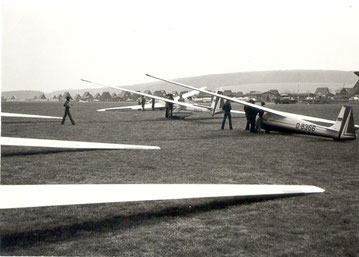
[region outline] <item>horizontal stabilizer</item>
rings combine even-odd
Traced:
[[[11,113],[1,112],[1,116],[4,117],[12,117],[27,118],[31,118],[48,119],[62,119],[62,117],[50,116],[34,115],[27,114]]]
[[[71,141],[58,140],[40,139],[21,138],[9,137],[1,137],[0,141],[1,145],[16,146],[42,147],[53,148],[57,148],[80,149],[109,149],[107,150],[116,149],[160,149],[160,147],[156,146],[135,145],[104,143],[91,142]]]
[[[83,184],[79,185],[0,185],[0,209],[20,208],[50,206],[70,205],[104,203],[144,201],[165,200],[200,198],[221,198],[226,197],[251,198],[283,196],[324,192],[324,190],[315,186],[297,185],[246,185],[224,184]]]

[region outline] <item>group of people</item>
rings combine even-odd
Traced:
[[[247,122],[245,130],[249,130],[253,133],[259,132],[263,125],[262,121],[263,119],[264,112],[249,106],[244,106],[245,115],[247,120]],[[224,112],[224,116],[221,128],[223,130],[228,116],[229,126],[231,130],[233,129],[232,125],[231,114],[231,102],[227,99],[222,108]],[[61,124],[64,124],[66,117],[68,116],[72,124],[72,125],[76,125],[71,115],[70,110],[71,105],[70,103],[71,97],[67,96],[64,104],[65,110],[63,118]],[[173,118],[173,103],[169,102],[166,102],[165,110],[166,108],[165,117],[168,118]],[[145,111],[145,105],[146,101],[144,96],[141,96],[140,102],[142,106],[142,110]],[[167,98],[173,101],[174,99],[172,94],[167,94]],[[154,109],[155,99],[152,99],[152,109]],[[248,103],[255,104],[254,100],[251,99]],[[261,106],[264,106],[266,104],[263,102],[261,102]],[[180,99],[184,99],[180,95]]]
[[[264,111],[259,110],[250,106],[244,106],[245,115],[247,120],[246,126],[245,130],[248,130],[253,133],[256,133],[260,131],[264,124],[262,123],[264,112]],[[232,125],[231,114],[231,104],[229,100],[228,101],[227,99],[222,108],[224,112],[224,116],[221,128],[223,131],[227,117],[229,122],[229,126],[231,130],[233,129]],[[255,104],[255,101],[251,99],[248,103]],[[261,102],[261,106],[263,106],[266,104],[263,102]],[[258,119],[257,117],[258,114]]]

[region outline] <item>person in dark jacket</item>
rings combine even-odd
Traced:
[[[70,111],[70,101],[71,97],[67,95],[66,100],[63,106],[65,107],[65,111],[61,124],[64,124],[66,118],[68,115],[71,122],[73,126],[74,124],[75,126],[75,123],[73,119],[72,118]]]
[[[155,100],[156,99],[152,98],[152,110],[155,110]]]
[[[231,131],[233,128],[232,129],[231,113],[231,104],[229,100],[226,100],[226,101],[222,108],[224,112],[224,116],[221,128],[223,130],[224,128],[227,116],[228,116],[229,124]]]
[[[144,96],[141,96],[141,101],[142,111],[145,111],[145,106],[146,100]]]
[[[256,129],[255,125],[256,121],[256,117],[258,113],[258,112],[255,108],[248,106],[246,106],[246,114],[249,124],[249,126],[250,132],[255,133],[256,133]],[[256,103],[252,100],[250,100],[249,103],[254,104]]]
[[[245,130],[249,130],[249,124],[248,113],[248,109],[249,107],[248,106],[244,106],[244,110],[246,119],[246,125]]]
[[[172,118],[173,114],[173,103],[167,102],[166,103],[166,112],[165,117],[168,118]],[[174,99],[172,94],[168,94],[168,97],[167,98],[171,100],[175,100]]]

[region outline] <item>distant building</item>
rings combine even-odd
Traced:
[[[47,99],[44,93],[42,93],[39,97],[39,99],[44,100],[46,100]]]
[[[347,89],[346,88],[343,88],[339,89],[335,91],[335,95],[334,98],[339,99],[349,99],[349,93]]]
[[[81,100],[81,96],[78,94],[77,93],[74,97],[74,101],[78,101]]]
[[[100,93],[96,93],[94,97],[94,99],[100,100],[101,96],[101,94]]]
[[[127,97],[125,101],[139,101],[137,100],[141,97],[137,94],[135,93],[125,92],[127,93],[126,95]],[[137,91],[135,92],[139,92],[141,91]]]
[[[298,101],[304,101],[305,99],[307,100],[314,99],[316,94],[312,93],[306,92],[308,93],[291,93],[288,95],[292,98],[290,99],[294,99]]]
[[[115,93],[112,93],[111,98],[112,96],[112,101],[120,101],[120,97]]]
[[[198,94],[192,97],[192,100],[196,102],[210,102],[212,99],[213,98],[211,94],[206,93],[202,92],[199,92]]]
[[[149,90],[144,90],[144,93],[147,94],[152,95],[152,92]]]
[[[84,93],[81,98],[82,101],[89,101],[89,102],[94,100],[94,97],[87,91],[85,92]]]
[[[345,88],[347,91],[349,96],[351,97],[355,95],[358,95],[359,93],[359,79],[354,86],[352,87],[354,88]],[[355,72],[356,74],[358,73],[356,72]]]
[[[267,102],[274,102],[276,98],[277,99],[280,96],[279,91],[275,89],[271,89],[273,90],[270,90],[261,94],[261,100]]]
[[[156,96],[163,97],[167,95],[165,94],[167,94],[165,90],[156,90],[158,91],[154,91],[153,95]]]
[[[240,92],[233,92],[235,98],[236,97],[243,97],[243,92],[239,91]]]
[[[63,101],[64,100],[69,96],[71,100],[73,99],[69,92],[64,92],[63,96],[62,97]]]
[[[322,88],[317,88],[315,92],[315,96],[314,103],[327,103],[331,101],[331,99],[334,95],[329,90],[329,88],[325,87],[320,87]]]
[[[53,95],[52,99],[51,97],[51,101],[59,101],[59,100],[56,95]]]
[[[259,91],[250,91],[250,93],[244,94],[244,97],[253,98],[251,99],[256,99],[257,101],[261,101],[262,93]]]
[[[126,101],[131,98],[131,94],[129,92],[125,91],[121,91],[121,92],[117,94],[117,98],[118,97],[120,101]]]
[[[234,97],[234,92],[233,94],[232,90],[224,90],[223,93],[224,96],[233,97]]]
[[[211,98],[212,96],[212,95],[207,93],[201,92],[200,92],[194,97],[199,98]]]
[[[318,96],[320,95],[321,96],[325,96],[334,95],[331,93],[330,92],[328,87],[319,87],[321,88],[317,88],[314,94]]]
[[[108,91],[104,91],[106,92],[103,92],[100,98],[101,101],[112,101],[112,99],[111,95]]]

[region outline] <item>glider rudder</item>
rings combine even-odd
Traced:
[[[353,113],[352,107],[344,105],[341,109],[339,114],[334,125],[331,128],[337,131],[338,131],[338,135],[336,139],[339,140],[343,140],[356,139],[356,138]]]

